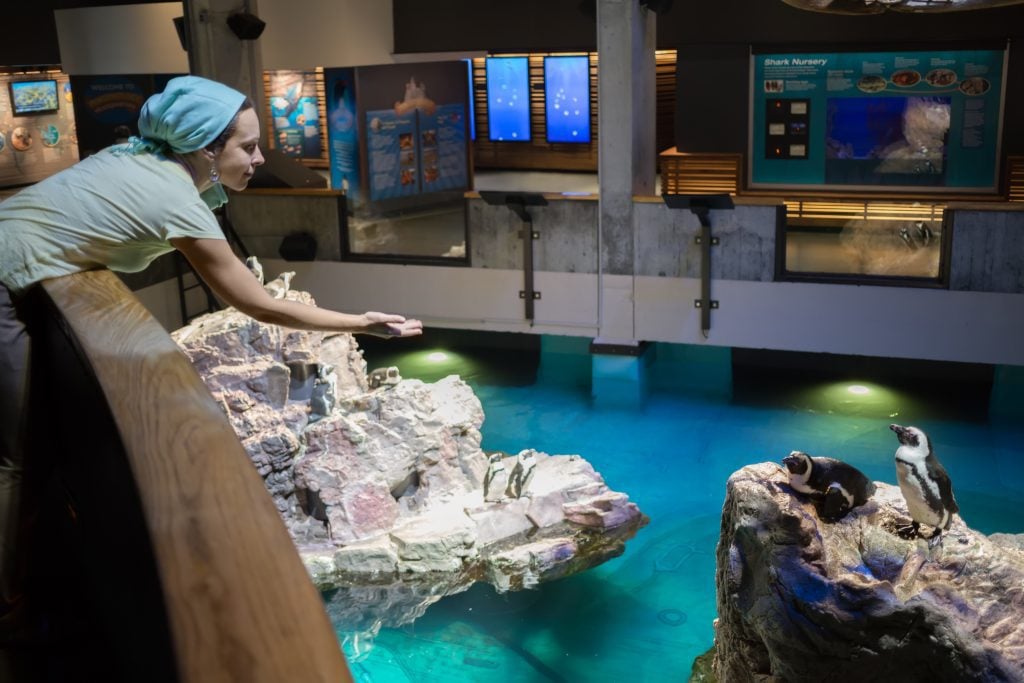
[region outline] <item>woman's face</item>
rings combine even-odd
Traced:
[[[228,140],[224,148],[215,155],[216,166],[219,171],[221,184],[235,191],[244,190],[255,172],[255,168],[264,163],[264,158],[258,146],[260,130],[258,117],[253,107],[239,112],[236,130]]]

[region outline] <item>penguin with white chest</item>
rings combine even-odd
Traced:
[[[923,431],[917,427],[892,424],[889,428],[895,432],[900,444],[895,453],[895,459],[898,483],[907,505],[912,520],[911,524],[898,530],[902,536],[912,538],[919,535],[919,528],[922,523],[935,528],[929,539],[929,547],[941,542],[941,534],[950,528],[953,515],[960,511],[955,500],[949,475],[932,451],[929,439]]]
[[[876,489],[875,484],[865,475],[853,466],[833,458],[813,457],[801,451],[793,451],[782,461],[788,470],[790,484],[793,489],[820,501],[819,514],[823,519],[834,521],[842,518],[854,507],[862,505],[873,495]]]

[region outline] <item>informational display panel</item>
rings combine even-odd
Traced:
[[[591,138],[590,66],[589,56],[548,56],[544,58],[546,140],[550,143],[589,143]]]
[[[820,189],[823,185],[855,190],[931,191],[952,190],[990,192],[997,191],[1006,51],[1002,49],[976,50],[824,53],[756,53],[752,55],[751,127],[748,152],[750,187]]]
[[[180,74],[145,74],[127,75],[117,74],[113,75],[75,75],[70,78],[71,85],[75,93],[74,119],[76,124],[79,149],[83,158],[113,144],[127,141],[130,136],[138,135],[138,119],[141,108],[148,97],[164,89],[168,80]]]
[[[327,105],[327,121],[329,148],[328,155],[332,188],[345,191],[351,198],[358,200],[362,195],[362,183],[360,169],[359,133],[358,126],[355,83],[355,68],[336,68],[325,70],[324,74]]]
[[[272,124],[273,146],[287,156],[295,158],[320,159],[322,152],[316,77],[315,72],[278,70],[268,72],[269,88],[269,102]]]
[[[77,162],[79,158],[70,82],[66,75],[54,73],[46,76],[13,74],[0,74],[0,187],[22,185],[36,182]]]
[[[528,57],[488,57],[485,62],[489,135],[490,141],[517,142],[525,142],[531,139]]]
[[[383,209],[399,200],[411,200],[415,204],[421,196],[426,204],[436,199],[429,196],[444,191],[460,192],[469,189],[469,111],[467,69],[463,61],[385,65],[325,70],[324,75],[328,99],[328,121],[332,186],[346,189],[355,208],[371,205]]]

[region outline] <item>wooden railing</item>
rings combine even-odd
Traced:
[[[743,157],[739,154],[704,154],[678,152],[674,147],[659,153],[659,167],[661,176],[662,190],[663,194],[737,194],[742,188],[742,169]]]
[[[1007,156],[1006,161],[1003,186],[999,193],[961,192],[926,193],[905,191],[901,192],[864,191],[852,192],[837,186],[823,186],[815,190],[762,189],[754,190],[745,187],[743,154],[733,153],[696,153],[680,152],[674,146],[659,153],[659,165],[663,194],[727,194],[784,198],[790,211],[802,205],[830,213],[845,214],[851,206],[856,205],[855,212],[902,211],[896,207],[920,203],[940,207],[949,202],[987,202],[1024,201],[1024,156]]]
[[[29,601],[49,624],[43,637],[52,680],[198,681],[352,681],[324,607],[263,484],[226,419],[183,353],[123,284],[109,271],[91,271],[47,282],[34,293],[32,411],[25,494],[43,503],[29,534]]]
[[[1024,202],[1024,156],[1008,156],[1006,166],[1006,194],[1009,201],[1018,202]]]

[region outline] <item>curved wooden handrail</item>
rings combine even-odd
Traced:
[[[108,271],[91,271],[44,282],[43,295],[83,364],[96,380],[117,430],[152,553],[168,626],[178,681],[205,681],[352,681],[320,596],[308,576],[276,508],[226,418],[183,353],[118,278]]]

